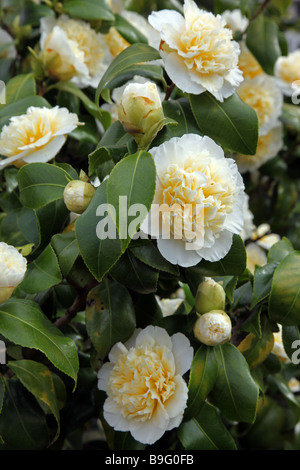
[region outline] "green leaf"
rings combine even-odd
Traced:
[[[246,336],[238,346],[238,350],[242,353],[249,365],[250,369],[252,369],[256,367],[260,364],[266,359],[273,349],[274,341],[273,333],[269,323],[266,317],[263,317],[262,321],[261,330],[261,335],[259,336],[251,332]]]
[[[100,20],[112,21],[114,20],[114,16],[104,0],[65,0],[63,4],[63,10],[67,13],[72,17],[77,17],[84,20]]]
[[[226,343],[217,347],[219,373],[212,394],[214,404],[218,407],[223,415],[229,419],[235,421],[252,423],[255,420],[258,396],[259,390],[250,373],[249,367],[246,360],[237,348],[230,343]]]
[[[102,283],[90,291],[87,298],[86,317],[86,321],[87,331],[96,350],[100,358],[104,359],[114,344],[118,342],[125,342],[133,334],[136,325],[134,307],[130,296],[126,288],[119,283],[105,279]]]
[[[178,436],[183,447],[187,450],[236,450],[236,445],[232,436],[224,424],[216,408],[208,403],[204,403],[199,413],[193,418],[188,421],[183,422],[178,429]]]
[[[73,266],[76,260],[79,255],[79,250],[77,240],[75,236],[75,232],[73,230],[72,232],[59,234],[54,235],[51,240],[51,244],[55,251],[61,271],[63,276],[66,277]]]
[[[268,252],[268,262],[271,263],[275,261],[281,262],[287,255],[293,251],[294,251],[294,248],[292,244],[287,238],[283,237],[283,238],[273,245],[271,247]]]
[[[197,351],[193,359],[190,372],[189,385],[189,389],[187,406],[184,417],[186,419],[191,419],[199,414],[202,405],[213,388],[218,374],[218,366],[215,349],[204,345],[201,345]]]
[[[157,289],[158,275],[159,275],[158,271],[143,263],[128,250],[127,250],[117,262],[109,271],[110,275],[117,281],[129,288],[137,292],[145,294],[154,293]]]
[[[20,285],[20,288],[25,292],[30,294],[34,294],[46,290],[55,285],[59,284],[62,280],[62,276],[56,255],[51,245],[48,245],[38,257],[28,265],[26,273],[24,279]]]
[[[115,14],[115,21],[114,26],[121,35],[126,40],[131,44],[136,43],[143,43],[148,44],[148,40],[147,39],[144,35],[122,16],[118,14]]]
[[[52,9],[45,5],[41,4],[35,4],[31,2],[31,3],[26,4],[24,8],[21,10],[20,19],[20,23],[19,21],[20,26],[29,25],[39,26],[40,22],[40,19],[44,17],[49,16],[55,17],[55,13]]]
[[[38,222],[39,232],[39,243],[38,247],[41,251],[50,241],[52,236],[57,233],[61,232],[70,214],[70,213],[65,204],[63,199],[58,199],[58,200],[48,203],[44,206],[39,208],[34,211]]]
[[[269,314],[271,319],[283,325],[291,326],[300,324],[300,251],[294,251],[285,257],[279,264],[274,273],[270,297],[269,300]]]
[[[293,0],[272,0],[272,2],[283,16],[285,14],[287,10],[290,6],[292,4]]]
[[[23,166],[18,173],[18,181],[20,192],[20,200],[25,207],[36,209],[40,208],[63,197],[65,187],[69,181],[73,179],[70,174],[58,166],[47,163],[31,163],[31,164]]]
[[[300,344],[300,331],[299,327],[295,326],[283,326],[282,329],[282,339],[285,351],[290,359],[292,360],[292,357],[295,352],[297,356],[297,352],[293,346],[295,343],[298,347]]]
[[[18,360],[8,362],[8,366],[15,374],[22,383],[27,389],[31,393],[48,408],[55,418],[57,423],[57,431],[52,441],[53,442],[58,438],[60,431],[60,418],[59,409],[56,397],[54,384],[51,372],[45,365],[31,360]]]
[[[99,105],[99,101],[104,89],[109,89],[112,85],[116,86],[115,79],[121,76],[126,77],[128,81],[133,76],[144,70],[147,70],[147,66],[143,63],[150,61],[160,59],[159,52],[147,44],[132,44],[117,56],[108,68],[99,83],[96,92],[95,100]],[[159,69],[155,66],[150,66],[152,71]]]
[[[253,290],[251,302],[251,309],[257,304],[263,300],[269,295],[271,288],[273,276],[275,270],[279,263],[279,261],[275,261],[262,266],[255,265],[255,268],[253,286]]]
[[[78,369],[78,358],[76,344],[69,338],[64,336],[48,319],[42,312],[36,302],[18,299],[11,299],[0,306],[0,329],[3,336],[14,343],[24,347],[36,349],[42,352],[52,363],[55,367],[69,376],[76,382]]]
[[[118,237],[117,230],[107,208],[104,207],[107,203],[106,192],[107,181],[104,181],[97,189],[94,195],[91,203],[85,212],[78,217],[75,223],[75,231],[80,253],[88,269],[99,282],[108,271],[120,257],[122,253],[121,248],[121,243]],[[97,211],[99,207],[105,208],[100,215]],[[111,231],[111,236],[105,235],[107,231]],[[115,239],[113,236],[115,233]]]
[[[0,105],[0,111],[3,107],[21,100],[29,96],[32,96],[36,94],[36,85],[33,73],[29,73],[27,74],[21,74],[17,75],[8,81],[6,85],[6,105]]]
[[[189,95],[192,110],[200,130],[203,134],[208,136],[221,146],[241,154],[251,155],[255,155],[257,147],[258,137],[258,120],[256,112],[247,104],[241,100],[236,93],[222,102],[218,101],[214,96],[207,92],[197,95]]]
[[[0,111],[0,129],[5,125],[9,123],[10,118],[14,116],[18,116],[26,113],[27,109],[31,106],[42,107],[44,106],[50,108],[51,106],[43,97],[32,95],[34,96],[28,96],[18,101],[9,104],[4,106]]]
[[[276,62],[277,58],[281,56],[281,51],[279,39],[279,33],[277,24],[272,19],[268,18],[263,15],[259,15],[250,25],[247,32],[246,41],[247,46],[267,74],[273,75],[275,62]]]
[[[170,263],[162,256],[157,247],[151,240],[147,239],[142,239],[138,240],[133,240],[129,246],[129,248],[134,255],[138,259],[149,266],[155,269],[163,271],[176,276],[179,276],[179,271],[178,267]]]
[[[5,380],[5,398],[0,421],[0,434],[6,444],[13,450],[44,450],[49,443],[49,434],[45,416],[41,408],[34,397],[24,387],[19,380],[13,379]]]
[[[116,224],[121,241],[123,253],[129,244],[131,239],[136,233],[145,217],[150,209],[154,194],[156,181],[156,170],[153,158],[150,154],[144,151],[141,151],[124,158],[113,168],[107,183],[107,201],[114,209],[111,215]]]

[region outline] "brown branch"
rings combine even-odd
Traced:
[[[243,33],[243,35],[247,33],[248,29],[253,21],[259,16],[270,2],[270,0],[264,0],[263,2],[258,9],[251,19],[250,19],[248,24],[246,28]]]
[[[175,85],[173,82],[168,88],[166,91],[165,97],[164,100],[167,101],[170,97],[171,94],[175,87]]]

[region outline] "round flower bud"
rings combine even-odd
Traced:
[[[155,83],[151,82],[147,82],[145,83],[129,83],[124,90],[120,103],[118,113],[118,117],[126,132],[133,136],[138,145],[143,146],[149,144],[163,126],[165,117],[163,111],[160,97]]]
[[[224,310],[225,306],[225,292],[222,286],[217,282],[211,278],[209,278],[199,284],[196,295],[195,302],[195,308],[198,315],[201,315],[211,311],[212,310]]]
[[[64,192],[64,201],[68,209],[76,214],[81,214],[86,210],[90,203],[92,199],[95,192],[95,189],[93,185],[87,182],[79,180],[71,180],[66,186]]]
[[[232,326],[230,318],[224,311],[220,310],[213,310],[200,316],[197,320],[194,326],[194,334],[197,339],[203,343],[209,346],[214,346],[222,344],[229,341],[231,337],[231,332]]]
[[[13,246],[7,244],[3,242],[0,242],[0,303],[2,303],[9,299],[12,294],[14,290],[22,281],[25,275],[27,267],[27,261],[25,257]]]

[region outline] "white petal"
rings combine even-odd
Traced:
[[[194,351],[190,344],[190,343],[187,337],[181,333],[176,333],[171,337],[173,345],[173,349],[172,349],[175,361],[176,367],[176,373],[182,375],[186,373],[190,368],[193,359]]]
[[[200,262],[202,258],[202,253],[192,250],[186,250],[186,244],[183,240],[167,239],[166,240],[159,238],[157,241],[157,246],[162,255],[172,264],[178,264],[179,266],[186,267],[194,266]]]
[[[167,412],[170,418],[174,418],[174,417],[182,415],[184,410],[186,406],[188,395],[188,389],[186,384],[182,377],[178,375],[173,379],[176,385],[175,391],[173,395],[166,401],[164,405]]]
[[[232,241],[233,233],[227,230],[223,230],[219,235],[219,238],[215,239],[214,245],[210,248],[204,248],[198,251],[204,259],[208,261],[214,262],[218,261],[226,256],[230,249],[232,245]]]

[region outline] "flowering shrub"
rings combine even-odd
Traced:
[[[187,452],[195,450],[300,450],[300,250],[300,172],[299,48],[291,46],[289,32],[298,24],[291,0],[140,0],[4,0],[0,9],[0,450],[138,450]]]

